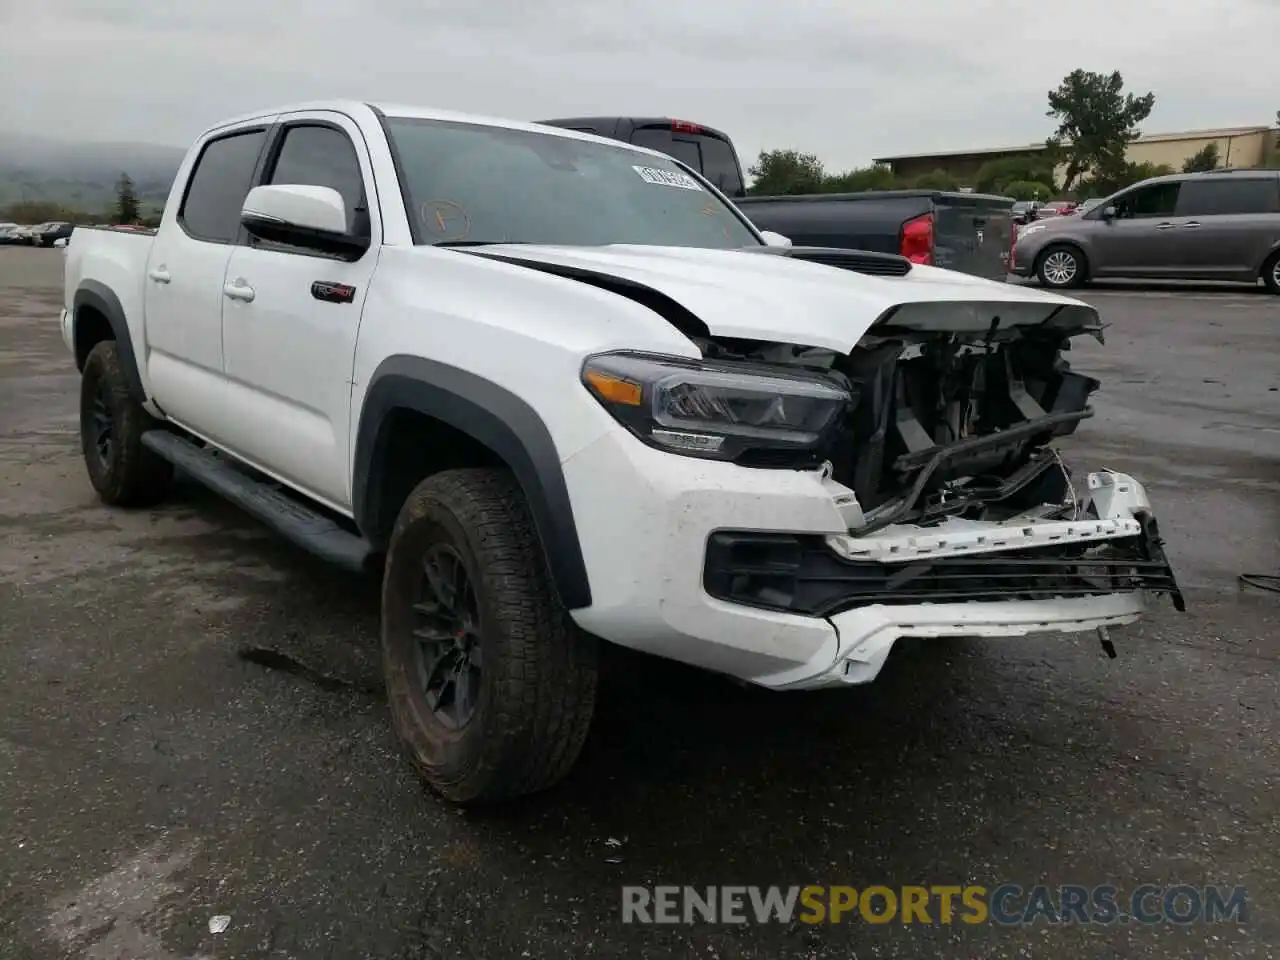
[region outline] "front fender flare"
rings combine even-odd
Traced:
[[[73,297],[73,340],[77,365],[77,369],[82,370],[88,349],[81,350],[81,312],[84,307],[92,309],[104,316],[112,331],[122,368],[133,396],[141,403],[146,402],[146,395],[141,380],[124,310],[116,294],[100,281],[84,280]]]
[[[400,507],[382,503],[382,486],[375,475],[386,453],[388,416],[396,409],[409,409],[436,419],[476,440],[508,464],[526,497],[554,584],[566,609],[590,607],[592,594],[561,463],[553,440],[543,420],[532,407],[500,385],[462,369],[419,357],[396,355],[385,359],[373,373],[361,410],[354,459],[352,498],[355,520],[364,534],[374,540],[388,510]]]

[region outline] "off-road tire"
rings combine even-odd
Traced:
[[[417,485],[402,507],[388,546],[382,592],[382,648],[386,686],[394,727],[424,781],[444,798],[461,805],[489,804],[544,790],[560,780],[574,766],[586,738],[594,709],[598,670],[597,640],[577,629],[551,584],[544,554],[522,492],[511,474],[501,469],[457,469],[434,474]],[[460,729],[450,727],[431,710],[424,695],[414,630],[417,618],[414,608],[423,579],[426,551],[439,544],[457,552],[473,585],[482,663],[473,715]]]
[[[127,507],[151,506],[163,500],[172,488],[173,468],[170,463],[141,444],[142,433],[159,425],[131,393],[120,361],[117,343],[106,339],[94,346],[86,359],[81,378],[80,413],[81,447],[90,481],[101,500],[108,505]],[[111,443],[106,457],[100,455],[95,427],[95,409],[104,410],[110,422]]]
[[[1261,278],[1267,290],[1272,294],[1280,295],[1280,251],[1276,251],[1265,263],[1261,272]]]
[[[1088,278],[1088,264],[1082,251],[1072,244],[1052,244],[1040,253],[1036,261],[1035,272],[1038,282],[1046,288],[1058,290],[1075,288],[1084,285]],[[1070,256],[1075,264],[1075,271],[1065,282],[1055,279],[1051,272],[1046,272],[1046,265],[1055,254]]]

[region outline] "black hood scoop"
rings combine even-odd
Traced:
[[[781,247],[764,246],[745,248],[750,251],[823,264],[871,276],[901,277],[907,275],[912,269],[911,260],[896,254],[838,248],[803,246]]]

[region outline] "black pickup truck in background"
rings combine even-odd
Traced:
[[[798,246],[853,249],[903,255],[910,260],[1000,281],[1006,280],[1012,244],[1012,198],[931,190],[870,191],[861,193],[747,197],[745,178],[736,150],[727,134],[705,125],[674,119],[606,116],[536,121],[627,142],[668,154],[697,171],[733,201],[758,228],[781,234]]]
[[[1012,239],[1012,198],[989,195],[931,190],[898,190],[837,194],[823,194],[742,198],[734,201],[758,229],[772,231],[790,239],[795,245],[864,250],[902,255],[916,263],[932,265],[998,281],[1006,280]]]

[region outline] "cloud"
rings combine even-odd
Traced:
[[[921,0],[908,4],[852,4],[845,0],[796,2],[575,0],[533,5],[506,0],[466,3],[456,0],[192,0],[163,4],[154,0],[0,0],[0,128],[83,139],[146,140],[181,144],[225,116],[279,103],[335,96],[422,103],[458,110],[526,118],[590,114],[671,115],[711,124],[729,132],[746,158],[763,148],[791,146],[816,153],[833,169],[860,164],[877,155],[1031,142],[1047,136],[1046,92],[1072,69],[1121,70],[1130,89],[1158,95],[1148,132],[1268,122],[1280,105],[1275,89],[1274,38],[1280,35],[1280,7],[1271,0],[1240,0],[1236,3],[1075,0],[1064,17],[1044,17],[1014,0]]]

